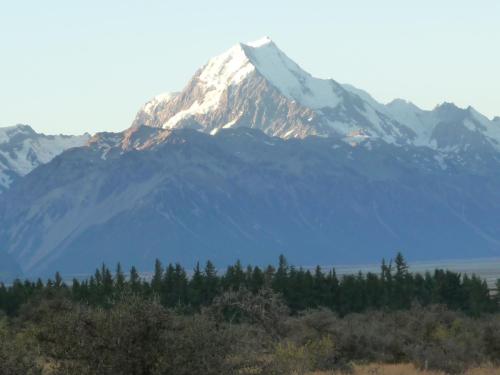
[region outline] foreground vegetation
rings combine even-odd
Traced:
[[[359,365],[353,367],[352,375],[445,375],[445,372],[436,370],[421,370],[416,368],[411,364],[373,364],[369,365]],[[500,368],[495,368],[487,366],[488,367],[481,367],[468,370],[464,373],[467,375],[500,375]],[[310,375],[331,375],[331,372],[315,372]]]
[[[474,374],[493,374],[493,368],[500,365],[500,317],[497,299],[489,295],[486,284],[480,279],[437,270],[432,274],[412,275],[402,257],[398,255],[394,266],[383,264],[380,275],[374,274],[336,277],[333,270],[325,274],[318,268],[314,273],[289,267],[283,257],[276,269],[269,267],[262,271],[254,266],[244,270],[238,262],[219,277],[210,262],[203,271],[198,266],[190,278],[180,266],[169,265],[164,269],[158,261],[151,281],[142,280],[135,269],[125,278],[119,266],[114,276],[104,265],[92,278],[67,285],[58,276],[46,282],[15,282],[12,286],[0,286],[0,374],[121,374],[125,375],[172,374],[178,375],[199,374],[264,374],[328,374],[337,373],[372,374],[411,374],[418,370],[428,374],[461,373],[477,367]]]
[[[0,309],[10,316],[15,316],[22,305],[43,294],[56,291],[70,300],[92,306],[107,307],[119,296],[128,291],[145,299],[156,298],[164,307],[177,308],[193,312],[210,305],[215,298],[225,292],[245,289],[255,294],[263,288],[269,288],[281,295],[291,312],[295,313],[309,309],[327,308],[342,316],[374,310],[385,310],[392,311],[408,309],[415,304],[422,306],[441,304],[452,310],[461,311],[471,316],[498,312],[500,308],[497,298],[492,297],[485,281],[478,277],[437,269],[432,273],[412,274],[402,255],[398,253],[393,262],[382,262],[380,273],[373,273],[337,276],[334,268],[324,272],[319,266],[313,272],[288,265],[286,259],[281,256],[277,267],[269,266],[263,269],[250,266],[244,268],[239,261],[219,276],[214,265],[210,262],[202,269],[198,263],[190,276],[179,264],[163,267],[160,261],[156,261],[153,274],[148,278],[141,278],[134,266],[126,276],[118,263],[114,273],[104,265],[86,280],[74,279],[68,287],[59,274],[45,282],[41,280],[34,282],[17,280],[8,287],[0,283]]]

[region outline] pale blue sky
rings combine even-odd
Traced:
[[[385,102],[397,97],[405,98],[424,108],[431,108],[444,101],[452,101],[461,106],[471,105],[490,117],[500,114],[500,0],[406,0],[323,0],[293,1],[269,0],[239,1],[71,0],[0,0],[0,126],[27,123],[46,133],[79,133],[85,131],[122,130],[129,126],[139,106],[157,93],[181,90],[194,72],[210,58],[240,41],[247,42],[268,34],[285,53],[313,75],[352,84],[370,92],[376,99]]]

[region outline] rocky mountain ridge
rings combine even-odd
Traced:
[[[365,263],[391,256],[395,250],[403,250],[408,258],[422,260],[500,256],[500,119],[490,120],[471,107],[463,109],[446,102],[427,112],[400,98],[384,105],[360,89],[331,80],[316,79],[293,62],[268,39],[237,45],[201,67],[182,92],[157,96],[140,109],[132,126],[120,133],[105,132],[68,140],[62,136],[42,138],[26,128],[18,128],[4,143],[24,157],[14,157],[12,151],[3,151],[0,131],[0,166],[7,165],[5,160],[26,160],[27,169],[18,168],[19,173],[5,172],[4,186],[13,186],[0,195],[0,260],[9,265],[8,273],[16,269],[29,276],[46,275],[58,270],[66,274],[85,273],[102,263],[149,267],[155,258],[188,265],[210,259],[222,266],[239,259],[257,264],[273,261],[282,252],[295,264]],[[57,141],[55,151],[37,152],[49,139]]]
[[[27,174],[40,165],[48,162],[68,148],[84,146],[90,137],[88,133],[80,136],[52,135],[48,135],[37,133],[28,125],[17,125],[9,127],[0,127],[0,193],[9,188],[14,181]]]
[[[379,103],[363,90],[328,79],[315,78],[289,58],[268,38],[245,44],[240,43],[220,55],[213,58],[197,72],[181,92],[157,96],[140,109],[132,126],[144,125],[168,129],[177,128],[191,128],[212,134],[224,128],[239,127],[257,128],[269,135],[284,138],[302,138],[312,135],[342,138],[351,144],[368,139],[380,139],[393,144],[423,146],[449,153],[468,147],[473,149],[485,147],[500,151],[500,123],[496,120],[490,120],[471,107],[462,110],[451,103],[443,103],[431,111],[423,110],[411,103],[398,99],[386,105]]]

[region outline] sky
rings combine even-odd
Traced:
[[[139,107],[158,93],[182,90],[197,69],[211,58],[239,42],[248,42],[267,35],[291,58],[314,76],[351,84],[367,91],[376,99],[384,103],[396,98],[406,99],[427,110],[447,100],[465,108],[470,105],[489,117],[500,116],[500,0],[377,0],[311,0],[305,1],[285,0],[221,1],[97,0],[0,0],[0,127],[21,123],[31,125],[35,130],[49,134],[73,134],[123,130],[130,126]]]

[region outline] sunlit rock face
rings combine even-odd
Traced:
[[[282,252],[294,263],[303,265],[376,262],[400,249],[410,260],[472,258],[500,255],[500,119],[489,120],[471,107],[464,109],[446,102],[429,111],[401,99],[383,105],[360,89],[328,79],[314,78],[290,59],[267,37],[255,42],[237,45],[203,65],[181,92],[156,96],[140,109],[131,127],[120,133],[107,132],[78,138],[38,135],[29,128],[17,127],[0,135],[0,186],[11,187],[0,195],[0,260],[16,273],[46,275],[58,270],[66,274],[87,273],[103,262],[150,269],[156,257],[165,262],[182,262],[187,266],[210,258],[222,267],[238,259],[256,264],[271,262]]]
[[[315,78],[283,53],[269,37],[254,42],[236,45],[220,55],[210,59],[206,65],[199,69],[182,92],[162,94],[152,99],[140,109],[132,126],[144,125],[167,129],[190,128],[213,134],[221,129],[247,127],[259,129],[268,135],[284,138],[303,138],[311,135],[342,138],[349,143],[358,143],[360,139],[371,138],[398,145],[411,145],[428,147],[448,153],[467,148],[489,147],[498,151],[500,147],[500,120],[490,120],[472,108],[461,109],[450,103],[443,103],[431,111],[422,110],[410,102],[397,99],[386,105],[378,102],[367,93],[350,85],[340,84],[334,80]]]

